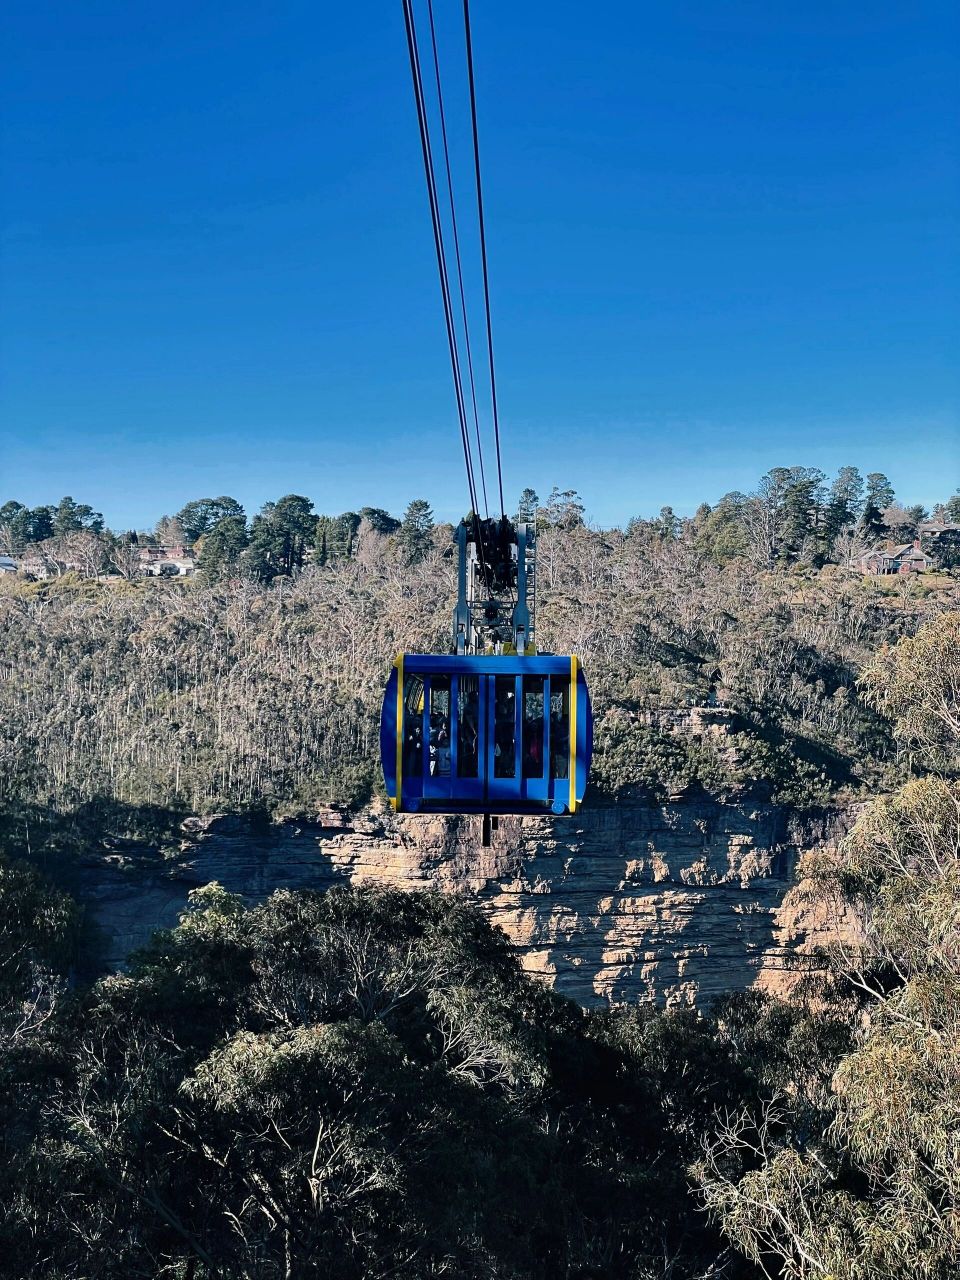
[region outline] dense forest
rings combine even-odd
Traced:
[[[728,997],[704,1014],[637,1007],[585,1011],[523,975],[504,937],[463,899],[344,888],[322,894],[279,892],[252,906],[212,884],[195,892],[179,923],[131,959],[128,971],[84,986],[73,975],[86,924],[60,873],[93,842],[149,832],[161,841],[190,813],[311,814],[321,803],[382,804],[375,757],[382,681],[395,651],[446,647],[455,579],[451,532],[417,502],[400,521],[374,509],[330,520],[284,498],[256,517],[200,499],[147,537],[192,542],[201,567],[195,578],[162,582],[107,566],[0,579],[0,1274],[78,1280],[339,1277],[740,1280],[948,1280],[960,1266],[960,615],[953,571],[882,581],[848,570],[850,547],[926,515],[897,507],[878,476],[841,475],[832,487],[796,467],[682,521],[667,510],[617,531],[589,528],[575,493],[523,497],[539,523],[538,638],[542,648],[583,655],[597,711],[592,804],[693,792],[771,798],[798,809],[857,803],[859,816],[841,846],[807,856],[804,892],[858,922],[787,1004],[752,992]],[[71,528],[28,544],[78,537],[121,559],[97,512],[60,505]],[[706,704],[724,710],[726,733],[698,736],[679,712]],[[31,528],[13,503],[18,552]]]
[[[862,931],[829,956],[828,972],[789,1005],[751,993],[722,1000],[707,1017],[642,1007],[587,1012],[524,977],[503,939],[464,901],[434,895],[340,889],[324,894],[278,892],[253,908],[212,884],[195,892],[179,923],[132,960],[130,971],[72,991],[66,981],[80,910],[23,859],[0,861],[0,1268],[6,1276],[82,1277],[454,1277],[809,1278],[948,1280],[960,1262],[960,1079],[960,718],[960,613],[944,613],[874,657],[858,678],[858,691],[912,758],[910,781],[868,806],[839,850],[810,856],[808,892],[855,910]]]

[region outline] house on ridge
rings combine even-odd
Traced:
[[[919,537],[912,542],[899,545],[882,544],[851,560],[850,567],[864,574],[875,576],[899,575],[926,572],[936,567],[933,558],[922,550]]]
[[[145,545],[140,547],[139,554],[141,575],[147,576],[170,577],[177,576],[189,576],[193,574],[196,566],[192,550],[181,544],[175,545]]]

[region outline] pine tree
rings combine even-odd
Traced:
[[[54,511],[51,518],[53,535],[59,537],[85,529],[97,533],[103,532],[104,519],[101,513],[95,511],[88,505],[75,502],[71,496],[64,496]]]
[[[251,523],[249,545],[243,556],[246,571],[259,580],[268,582],[279,576],[290,576],[302,567],[305,560],[307,546],[314,544],[318,516],[314,515],[312,501],[305,497],[291,494],[265,505]]]
[[[518,511],[517,518],[518,522],[531,522],[535,519],[539,502],[539,498],[535,490],[526,486],[521,493],[518,504]]]
[[[400,527],[400,522],[383,509],[370,507],[362,507],[358,514],[361,521],[365,521],[374,532],[383,536],[388,536],[398,531]]]
[[[867,504],[875,507],[881,512],[894,503],[895,493],[894,489],[888,478],[882,473],[869,473],[866,478],[866,488],[865,499]]]
[[[863,509],[864,493],[864,482],[858,468],[846,465],[840,469],[831,487],[825,515],[825,539],[828,551],[843,530],[854,526]]]
[[[243,517],[234,515],[221,518],[200,541],[198,568],[207,575],[214,578],[221,578],[237,572],[241,556],[249,542],[246,523]]]
[[[413,563],[423,558],[429,549],[431,543],[430,536],[434,526],[433,514],[429,503],[422,499],[415,499],[408,505],[398,535],[398,540],[409,563]]]

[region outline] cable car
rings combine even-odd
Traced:
[[[398,655],[388,681],[381,716],[380,741],[385,786],[395,811],[497,815],[536,813],[575,813],[585,794],[592,748],[592,712],[587,685],[578,657],[537,654],[533,640],[532,586],[535,572],[535,534],[532,526],[503,521],[480,522],[474,537],[462,523],[459,530],[460,588],[454,623],[456,653],[443,655]],[[497,591],[513,595],[509,630],[504,623],[505,609]]]
[[[573,814],[584,797],[592,747],[592,714],[586,682],[577,658],[548,655],[522,656],[504,654],[495,656],[399,655],[387,684],[381,720],[381,750],[386,788],[396,811],[412,812],[513,814],[542,811]]]

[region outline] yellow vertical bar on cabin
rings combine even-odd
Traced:
[[[394,810],[400,812],[402,804],[402,773],[403,751],[404,711],[404,654],[399,654],[395,661],[397,673],[396,732],[396,792],[393,801]]]
[[[577,780],[576,776],[577,754],[577,677],[578,659],[574,654],[570,660],[571,667],[570,674],[569,731],[569,811],[572,815],[576,811],[577,803]]]

